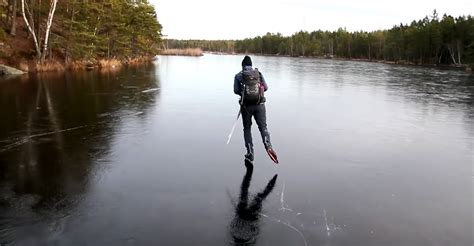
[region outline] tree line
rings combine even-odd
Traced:
[[[168,44],[175,48],[181,48],[198,47],[206,51],[249,53],[275,55],[315,57],[333,57],[353,59],[382,60],[403,63],[426,64],[453,64],[457,65],[469,63],[474,63],[474,20],[472,16],[461,16],[456,18],[446,14],[440,17],[435,9],[432,14],[420,20],[413,21],[409,24],[399,24],[387,30],[349,32],[344,27],[334,31],[299,31],[290,36],[283,36],[279,33],[268,33],[262,36],[240,40],[221,40],[217,41],[195,40],[170,40]]]
[[[0,37],[1,41],[12,40],[19,42],[27,40],[33,48],[21,51],[26,56],[32,57],[41,63],[49,59],[63,60],[67,62],[76,60],[98,58],[109,58],[124,59],[145,56],[153,56],[157,54],[160,48],[162,27],[158,21],[154,7],[146,0],[14,0],[7,0],[1,11],[1,19]]]

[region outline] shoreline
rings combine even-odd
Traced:
[[[1,65],[4,65],[21,70],[26,74],[31,73],[58,72],[73,71],[117,69],[125,66],[146,64],[157,60],[157,55],[152,57],[139,57],[128,59],[101,59],[79,60],[66,63],[55,60],[39,64],[32,60],[25,61],[25,60],[20,61],[15,64],[12,62],[0,62]],[[202,53],[198,56],[203,56],[204,54],[221,55],[246,55],[270,57],[279,57],[298,58],[315,59],[359,62],[378,63],[411,67],[417,67],[432,68],[442,70],[462,71],[470,73],[474,73],[474,64],[450,65],[422,64],[417,64],[398,61],[399,62],[394,61],[361,59],[353,59],[337,57],[328,58],[323,56],[297,56],[270,54],[248,53],[235,53],[208,51],[201,51]],[[181,54],[170,54],[158,54],[164,56],[197,56],[183,53]]]
[[[254,56],[275,57],[302,58],[311,59],[333,60],[344,61],[364,62],[371,63],[379,63],[391,65],[396,65],[414,67],[421,67],[438,69],[443,70],[448,70],[469,72],[474,73],[474,64],[449,65],[424,64],[419,64],[409,63],[401,61],[393,61],[381,60],[371,59],[373,60],[365,59],[355,59],[336,57],[329,58],[322,56],[297,56],[283,55],[271,54],[249,53],[229,53],[225,52],[205,51],[204,54],[223,55],[250,55]]]
[[[152,57],[139,57],[127,59],[97,59],[81,60],[71,61],[66,63],[57,60],[47,61],[41,64],[37,64],[35,60],[22,60],[18,62],[0,62],[1,65],[5,65],[19,70],[24,72],[24,74],[34,73],[55,72],[77,71],[111,69],[115,69],[127,66],[144,64],[152,62],[158,58],[154,56]]]

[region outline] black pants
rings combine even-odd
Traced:
[[[251,130],[252,120],[252,116],[254,117],[259,129],[265,148],[271,148],[270,135],[267,129],[266,118],[266,111],[264,103],[256,105],[243,105],[241,109],[242,116],[245,145],[247,151],[253,153],[253,146]]]

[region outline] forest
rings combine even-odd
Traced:
[[[158,20],[154,7],[146,0],[3,0],[0,4],[0,63],[19,65],[24,62],[39,64],[55,62],[65,64],[70,64],[80,61],[114,60],[127,61],[139,58],[152,58],[165,49],[199,48],[208,52],[241,53],[303,57],[320,57],[392,62],[396,63],[462,66],[466,64],[474,64],[474,19],[471,15],[455,17],[447,14],[440,16],[436,10],[422,19],[413,21],[409,24],[400,23],[387,30],[363,31],[348,31],[344,28],[333,30],[299,31],[287,37],[279,33],[266,33],[265,35],[241,40],[163,40],[162,27]]]
[[[65,63],[84,60],[112,59],[125,60],[142,57],[153,57],[158,54],[162,42],[161,25],[158,21],[154,7],[146,0],[9,0],[3,0],[1,10],[0,27],[0,59],[7,63],[14,63],[19,60],[34,61],[39,64],[53,61]]]
[[[250,53],[255,54],[312,57],[320,57],[387,61],[399,63],[441,65],[474,64],[474,19],[471,15],[455,17],[445,14],[441,17],[435,9],[432,14],[420,20],[415,20],[408,24],[398,24],[387,30],[365,31],[348,32],[344,27],[334,31],[327,31],[319,30],[310,32],[306,31],[299,31],[290,36],[284,36],[279,33],[267,33],[262,36],[240,40],[166,40],[168,48],[200,48],[206,51],[233,53]]]

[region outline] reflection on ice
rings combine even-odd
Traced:
[[[430,69],[346,61],[254,56],[267,75],[269,85],[268,102],[275,138],[287,165],[275,166],[263,155],[257,156],[255,169],[248,169],[242,181],[241,147],[242,134],[234,134],[234,141],[225,146],[223,140],[236,116],[236,103],[232,91],[234,68],[240,67],[241,57],[208,55],[199,58],[181,57],[160,57],[160,64],[117,70],[112,73],[80,72],[73,74],[31,74],[19,79],[0,82],[0,107],[3,117],[0,121],[0,244],[27,245],[212,245],[237,244],[278,245],[434,245],[472,245],[472,212],[469,174],[473,151],[474,121],[472,76],[450,71],[440,74]],[[239,198],[230,206],[223,190],[230,179],[241,184]],[[276,177],[269,182],[261,177],[272,176],[276,171],[281,185],[277,188]],[[249,193],[250,180],[257,184],[257,194]],[[239,120],[235,130],[240,132]]]
[[[247,162],[246,163],[247,170],[242,182],[240,190],[240,194],[238,204],[236,204],[234,217],[230,225],[230,233],[236,245],[251,245],[255,244],[260,230],[259,225],[259,218],[261,214],[262,204],[265,199],[272,191],[275,185],[277,178],[277,174],[271,179],[263,190],[254,196],[253,200],[249,202],[249,191],[248,193],[253,172],[253,165]]]

